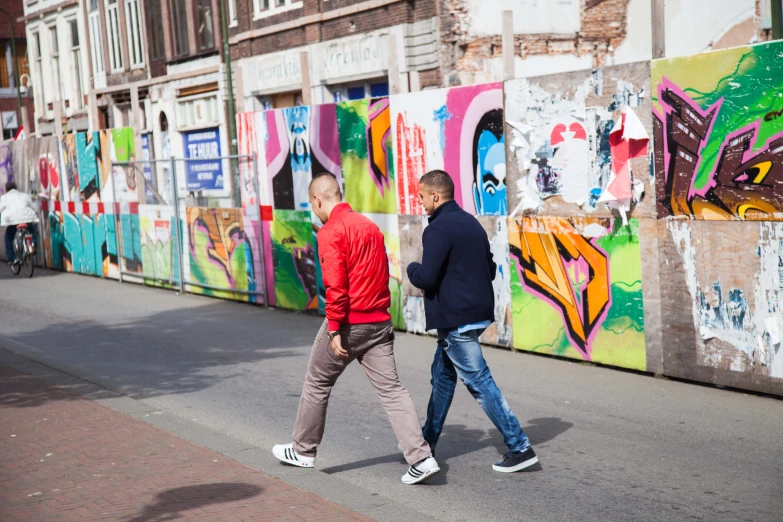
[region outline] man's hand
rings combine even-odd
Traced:
[[[331,347],[336,357],[341,358],[348,358],[349,354],[342,346],[341,341],[341,337],[339,332],[332,332],[333,336],[331,342]]]

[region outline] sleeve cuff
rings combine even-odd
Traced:
[[[331,332],[339,331],[340,329],[341,323],[338,321],[332,320],[328,320],[328,331]]]

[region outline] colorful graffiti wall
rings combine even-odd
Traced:
[[[455,183],[455,200],[465,209],[473,214],[508,215],[506,189],[505,135],[503,131],[503,86],[499,83],[435,90],[392,97],[391,112],[398,179],[397,183],[398,205],[400,214],[423,214],[419,200],[419,178],[429,170],[440,169],[450,173]]]
[[[627,65],[534,78],[514,80],[506,83],[507,132],[509,136],[509,202],[513,215],[524,213],[530,214],[564,216],[578,215],[611,216],[613,209],[640,217],[654,217],[655,203],[648,151],[648,144],[651,135],[649,63],[636,63]]]
[[[337,109],[339,142],[345,188],[345,199],[356,211],[364,213],[397,214],[396,190],[390,121],[389,99],[383,98],[370,100],[361,100],[338,103]]]
[[[310,211],[275,210],[270,229],[274,267],[274,293],[277,306],[295,310],[318,310],[319,304],[316,275],[316,262],[312,220]]]
[[[252,248],[249,244],[244,230],[241,209],[219,209],[192,207],[187,209],[187,235],[186,246],[189,257],[189,277],[186,281],[213,287],[244,291],[256,291],[256,279],[253,270]],[[256,302],[255,295],[203,287],[193,286],[191,292],[212,296],[250,302]]]
[[[514,348],[641,370],[646,369],[641,263],[637,220],[632,220],[625,227],[620,220],[593,218],[567,219],[559,218],[522,218],[511,222],[509,232]]]
[[[281,210],[310,210],[308,188],[313,176],[326,172],[340,178],[341,173],[337,126],[337,109],[333,104],[309,107],[295,107],[264,112],[265,127],[264,132],[267,175],[271,180],[274,208]]]
[[[778,42],[737,48],[688,57],[654,61],[652,65],[652,81],[655,88],[653,110],[655,126],[655,164],[660,218],[671,215],[713,220],[783,220],[783,100],[779,95],[783,87],[783,63],[780,59],[783,44]]]
[[[120,267],[129,280],[171,288],[180,279],[175,232],[181,227],[183,278],[189,291],[323,315],[325,295],[316,237],[322,225],[311,211],[307,188],[313,177],[327,172],[339,179],[347,203],[374,222],[384,235],[390,271],[391,313],[396,328],[426,335],[423,294],[406,279],[407,264],[422,259],[422,234],[428,223],[419,201],[419,180],[427,170],[444,169],[453,177],[457,203],[476,217],[486,232],[498,270],[494,281],[495,321],[482,335],[481,342],[520,350],[783,395],[783,168],[783,64],[783,43],[766,43],[692,56],[507,81],[319,105],[240,114],[237,118],[239,152],[258,159],[239,162],[241,209],[189,207],[177,219],[171,206],[139,205],[133,130],[117,129],[0,146],[0,177],[13,175],[41,201],[45,262],[53,268],[103,277],[119,277]],[[255,293],[267,289],[265,300]]]

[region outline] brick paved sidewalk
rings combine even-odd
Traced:
[[[168,520],[224,521],[229,520],[371,520],[328,501],[256,471],[226,457],[190,443],[147,424],[0,364],[0,521],[29,520],[122,520],[128,522],[158,522]]]

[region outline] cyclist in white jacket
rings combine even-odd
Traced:
[[[16,183],[10,181],[6,183],[6,193],[0,196],[0,227],[7,227],[5,234],[5,251],[10,264],[17,262],[13,249],[13,239],[18,225],[23,224],[29,224],[35,237],[36,235],[35,224],[39,222],[38,216],[38,212],[29,194],[18,191]]]

